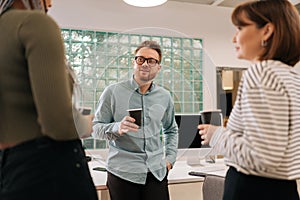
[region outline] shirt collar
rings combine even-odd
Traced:
[[[130,84],[131,88],[138,92],[139,92],[139,86],[137,82],[135,81],[134,76],[133,74],[130,80]],[[152,81],[150,86],[147,92],[147,93],[151,92],[156,88],[156,84]]]

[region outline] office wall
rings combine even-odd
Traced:
[[[53,5],[49,13],[59,24],[62,28],[91,29],[101,31],[105,31],[129,33],[137,33],[186,37],[202,38],[204,42],[204,49],[205,49],[203,74],[204,80],[204,109],[214,109],[216,106],[216,79],[215,66],[238,67],[246,67],[248,63],[235,59],[234,45],[231,43],[235,30],[230,21],[230,16],[232,8],[225,8],[207,6],[188,3],[172,2],[168,2],[161,6],[150,8],[138,8],[127,5],[121,0],[53,0]]]

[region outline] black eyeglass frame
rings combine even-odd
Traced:
[[[135,56],[134,59],[136,63],[136,64],[140,65],[144,64],[146,60],[147,62],[147,64],[152,67],[156,66],[158,64],[160,64],[160,61],[156,60],[158,59],[152,58],[146,58],[142,56]],[[149,63],[148,61],[150,60],[155,60],[156,61],[155,65],[150,64]],[[139,58],[142,58],[144,61],[140,64],[137,62],[138,57]]]

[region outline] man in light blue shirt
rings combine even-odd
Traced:
[[[163,88],[155,84],[153,80],[161,69],[160,61],[162,56],[159,44],[153,41],[145,41],[139,45],[135,51],[135,56],[133,77],[129,80],[108,86],[101,95],[95,115],[92,137],[97,138],[104,138],[109,140],[109,153],[107,163],[108,176],[107,183],[112,200],[141,200],[152,199],[169,200],[167,174],[174,164],[176,160],[178,140],[178,128],[175,121],[174,114],[174,104],[171,96],[169,92]],[[130,117],[127,110],[137,108],[142,108],[142,122],[141,126],[135,125],[135,119]]]

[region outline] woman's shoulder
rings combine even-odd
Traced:
[[[22,26],[27,25],[31,25],[36,27],[34,28],[42,27],[46,29],[47,29],[47,26],[53,26],[58,27],[57,23],[55,22],[53,18],[46,14],[41,11],[37,10],[19,10],[15,9],[17,10],[10,10],[5,13],[5,17],[10,18],[10,21],[13,21],[17,23],[15,24],[21,24]]]
[[[287,65],[279,61],[273,60],[265,60],[251,65],[247,70],[244,75],[245,82],[247,83],[249,87],[255,87],[259,86],[270,87],[275,87],[277,82],[281,79],[281,76],[288,72],[290,70],[290,66]]]
[[[29,10],[15,9],[11,9],[9,10],[3,14],[9,16],[16,18],[14,17],[20,17],[24,18],[24,19],[28,17],[28,18],[32,17],[33,18],[37,17],[38,18],[45,19],[49,19],[54,20],[51,17],[42,11],[38,10]]]
[[[51,24],[57,26],[58,26],[56,22],[55,22],[53,18],[46,14],[40,11],[32,11],[27,14],[28,21],[29,20],[30,20],[39,24],[49,25]]]

